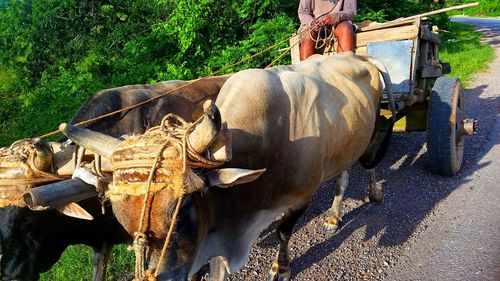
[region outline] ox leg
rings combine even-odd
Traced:
[[[334,234],[339,230],[341,222],[341,205],[345,191],[349,182],[349,175],[347,171],[344,171],[341,176],[337,178],[336,183],[334,194],[334,200],[330,209],[330,214],[327,218],[325,224],[324,222],[324,226],[328,232]]]
[[[267,281],[287,281],[291,279],[291,271],[289,253],[289,241],[293,232],[293,229],[298,219],[302,216],[308,206],[306,204],[304,207],[297,210],[290,210],[286,212],[280,221],[278,226],[276,232],[279,242],[279,250],[271,268],[269,276]]]
[[[226,264],[223,257],[212,257],[210,260],[210,271],[208,280],[211,281],[223,281],[227,280],[227,276],[228,274]]]
[[[92,262],[93,268],[92,280],[95,281],[104,281],[105,279],[107,265],[109,256],[111,252],[113,246],[112,245],[107,243],[103,243],[102,247],[99,249],[94,249]]]
[[[375,175],[375,169],[367,169],[367,170],[369,177],[369,184],[368,197],[365,201],[372,203],[377,204],[377,205],[382,203],[384,199],[384,195],[382,190],[378,188]]]

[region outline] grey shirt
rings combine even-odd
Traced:
[[[341,22],[346,21],[351,21],[356,17],[357,0],[344,0],[332,1],[338,3],[334,4],[331,0],[300,0],[298,11],[298,15],[301,23],[301,27],[309,25],[314,18],[318,18],[330,13],[332,17],[334,26]]]

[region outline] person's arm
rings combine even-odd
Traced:
[[[310,25],[314,18],[313,19],[312,12],[312,1],[314,0],[300,0],[299,6],[298,9],[298,14],[301,25]]]
[[[342,11],[338,12],[334,12],[328,15],[331,17],[331,21],[332,22],[328,22],[330,19],[325,19],[325,24],[327,24],[335,26],[344,21],[353,21],[353,20],[356,16],[357,5],[357,1],[355,0],[344,0],[344,5]]]

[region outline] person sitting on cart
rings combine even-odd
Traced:
[[[299,30],[299,34],[302,32],[308,32],[305,34],[301,34],[300,51],[300,60],[304,60],[316,52],[316,41],[320,27],[333,28],[334,34],[338,41],[336,52],[339,53],[354,50],[354,38],[352,21],[356,15],[357,1],[353,0],[300,0],[298,10],[298,14],[301,24]]]

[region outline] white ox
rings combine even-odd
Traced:
[[[234,74],[223,86],[216,100],[222,118],[232,135],[233,158],[223,168],[234,167],[255,170],[266,168],[266,172],[257,179],[232,188],[219,188],[241,183],[238,179],[239,170],[223,169],[188,169],[203,180],[204,186],[189,186],[184,189],[192,192],[184,198],[174,236],[166,256],[168,261],[160,265],[160,280],[184,280],[197,272],[211,257],[218,257],[212,275],[212,279],[222,279],[226,271],[233,272],[244,265],[248,259],[250,248],[262,230],[282,214],[277,230],[281,248],[271,269],[270,280],[290,280],[288,245],[295,223],[305,210],[313,194],[322,182],[341,176],[344,188],[347,180],[345,171],[359,159],[367,149],[374,132],[382,86],[378,69],[364,58],[346,53],[341,55],[325,57],[319,56],[292,66],[280,66],[268,69],[251,69]],[[172,214],[175,200],[167,200],[171,191],[164,189],[155,193],[150,204],[151,220],[148,225],[151,257],[148,265],[153,268],[158,266],[155,260],[159,255],[170,217],[158,214]],[[131,234],[137,230],[144,195],[126,197],[112,203],[118,219]],[[85,146],[93,142],[93,137],[87,137],[80,131],[79,144]],[[209,132],[207,146],[218,132]],[[192,133],[205,136],[200,126]],[[220,121],[213,112],[206,119]],[[74,139],[71,132],[66,132],[69,138]],[[220,128],[219,123],[210,128]],[[234,178],[226,173],[235,173]],[[109,156],[111,152],[102,153]]]

